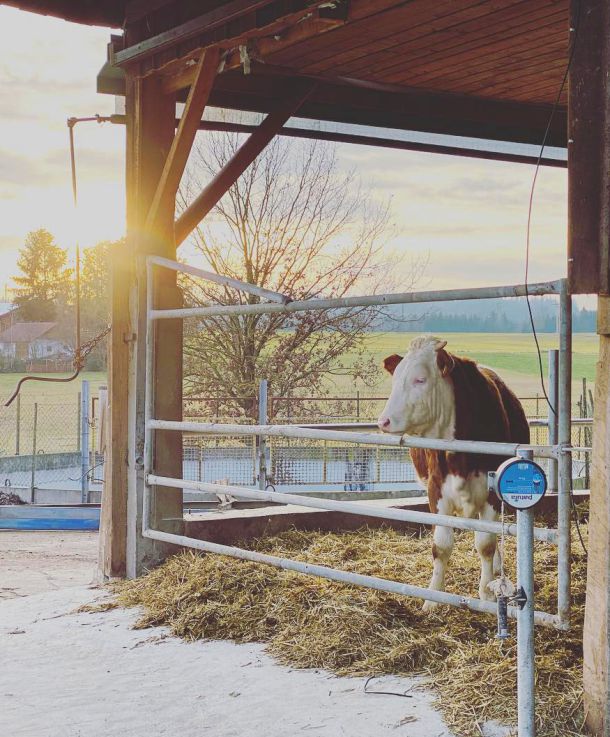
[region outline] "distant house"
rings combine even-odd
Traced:
[[[63,371],[68,370],[72,353],[70,346],[58,335],[57,322],[16,322],[0,334],[0,355],[4,360],[4,364],[9,366],[15,361],[22,361],[26,363],[27,370]]]

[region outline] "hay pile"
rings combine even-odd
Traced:
[[[328,669],[340,675],[424,674],[438,695],[437,703],[450,727],[460,736],[482,735],[480,725],[491,719],[510,725],[516,724],[516,642],[512,638],[503,645],[495,639],[495,618],[442,606],[432,615],[422,614],[420,601],[331,582],[231,558],[183,552],[140,579],[118,585],[117,604],[144,607],[137,628],[167,624],[176,635],[191,640],[203,638],[266,642],[268,651],[285,665]],[[337,534],[293,531],[252,542],[249,547],[264,552],[426,586],[431,572],[430,537],[408,537],[389,529],[364,529],[354,533]],[[587,560],[575,542],[573,567],[574,625],[569,634],[538,626],[536,631],[537,681],[542,687],[537,696],[538,737],[568,737],[581,734],[581,642]],[[456,545],[448,574],[447,591],[477,596],[479,565],[471,533],[456,534]],[[556,607],[556,550],[548,545],[536,544],[536,570],[537,608],[553,612]],[[507,572],[514,581],[515,539],[507,539]]]

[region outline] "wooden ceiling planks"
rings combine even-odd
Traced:
[[[288,66],[302,73],[346,77],[428,90],[527,101],[553,103],[567,63],[568,28],[568,0],[487,0],[483,2],[443,0],[433,4],[425,0],[412,0],[407,3],[370,5],[366,16],[356,1],[346,25],[330,32],[325,39],[314,37],[264,58],[269,63]]]

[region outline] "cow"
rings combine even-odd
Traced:
[[[404,357],[394,354],[384,359],[384,367],[392,376],[391,393],[377,423],[381,432],[404,434],[425,438],[472,440],[528,444],[530,438],[528,422],[519,400],[494,371],[469,359],[445,351],[447,342],[432,336],[421,336],[414,339]],[[429,450],[411,448],[410,453],[417,475],[427,489],[430,510],[435,513],[487,520],[498,520],[498,505],[495,494],[488,492],[487,472],[496,469],[505,458],[487,455]],[[494,533],[475,532],[475,545],[481,560],[479,595],[482,600],[494,600],[488,585],[499,571],[500,561]],[[429,589],[444,591],[445,573],[454,543],[453,528],[436,526],[433,535],[433,572]],[[426,600],[423,610],[431,611],[437,604]]]

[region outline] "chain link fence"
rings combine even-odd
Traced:
[[[38,402],[18,400],[0,413],[0,483],[29,502],[55,503],[79,501],[84,493],[90,501],[99,501],[104,479],[104,456],[100,451],[98,434],[101,405],[97,396],[83,400],[80,394],[70,399]],[[262,443],[266,457],[265,484],[284,491],[355,492],[392,492],[419,493],[415,470],[405,449],[381,447],[360,447],[338,442],[270,437]],[[260,486],[259,473],[261,442],[254,436],[212,437],[184,433],[183,438],[183,479],[213,482],[226,478],[231,485]],[[375,421],[385,402],[386,398],[356,394],[351,396],[268,398],[269,421],[277,423],[367,423]],[[250,424],[258,402],[257,398],[187,397],[184,403],[184,419]],[[572,425],[572,444],[579,448],[592,446],[592,427],[587,420],[593,413],[591,393],[584,383],[582,394],[574,404],[573,415],[581,424]],[[590,454],[583,451],[573,454],[574,487],[588,489],[590,478]],[[520,398],[530,420],[546,420],[549,408],[543,395]],[[531,429],[532,443],[547,444],[548,428],[534,424]]]

